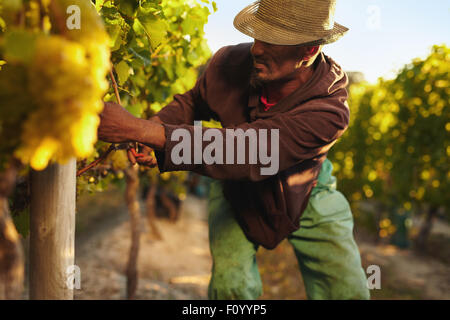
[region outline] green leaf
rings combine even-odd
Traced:
[[[101,10],[101,14],[103,18],[106,30],[109,34],[110,40],[111,51],[115,51],[119,49],[123,45],[127,45],[127,40],[128,34],[131,28],[129,24],[125,21],[115,7],[111,7],[110,4],[105,4]]]
[[[168,26],[165,21],[157,17],[154,13],[149,11],[151,10],[146,10],[141,7],[138,12],[137,17],[134,24],[138,23],[137,28],[142,27],[146,34],[149,39],[152,50],[156,49],[163,41],[167,34]]]
[[[139,5],[139,1],[131,0],[119,0],[121,1],[116,1],[118,8],[120,12],[128,17],[134,17],[134,16]]]
[[[205,63],[211,54],[204,36],[203,28],[214,8],[212,1],[202,0],[101,0],[95,2],[105,23],[106,29],[111,38],[112,53],[111,60],[115,65],[123,105],[135,116],[149,116],[172,101],[173,94],[182,93],[191,88],[195,83],[197,75],[196,68]],[[118,184],[123,186],[123,172],[122,174],[110,175],[111,179],[104,179],[95,175],[95,183],[78,184],[79,189],[95,192],[100,191],[103,185],[110,183]],[[169,180],[164,182],[174,193],[184,192],[181,184],[185,178],[174,174]],[[104,100],[109,101],[115,101],[114,91],[111,87]],[[161,184],[158,170],[153,170],[154,184]],[[152,58],[151,54],[159,46],[157,57]]]
[[[128,80],[129,76],[133,74],[133,70],[125,61],[121,61],[115,66],[115,70],[118,76],[118,80],[120,85],[122,85]]]
[[[144,109],[144,105],[140,103],[137,104],[131,105],[130,105],[125,108],[130,112],[130,113],[136,117],[141,117],[142,113]]]
[[[106,0],[96,0],[95,5],[97,12],[100,12],[105,1]]]
[[[145,57],[144,55],[139,53],[132,48],[128,48],[129,52],[133,54],[132,55],[142,62],[145,68],[151,64],[151,60],[150,59]]]
[[[18,213],[13,214],[12,217],[14,224],[19,234],[21,234],[24,239],[28,236],[30,227],[29,225],[29,221],[30,217],[29,214],[29,210],[28,208],[23,211]]]

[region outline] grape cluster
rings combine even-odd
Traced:
[[[98,114],[102,111],[103,105],[102,99],[108,88],[106,77],[110,67],[109,39],[104,29],[100,18],[89,0],[57,0],[51,11],[52,34],[39,33],[34,38],[32,57],[21,65],[26,65],[26,81],[22,85],[24,94],[28,95],[30,103],[26,114],[22,116],[21,123],[16,128],[21,128],[20,141],[13,154],[25,164],[30,164],[34,170],[43,170],[51,160],[63,163],[73,157],[88,157],[94,150],[94,144],[97,140]],[[68,6],[74,4],[79,6],[83,15],[80,29],[68,30],[57,20],[66,16],[65,11]],[[14,65],[17,61],[10,62],[6,59],[7,64]],[[10,103],[8,108],[14,108]]]

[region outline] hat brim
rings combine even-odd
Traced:
[[[285,29],[278,25],[274,25],[260,19],[256,14],[259,4],[259,0],[243,9],[234,19],[234,25],[237,30],[255,39],[268,43],[278,45],[325,45],[336,41],[342,37],[349,29],[337,23],[334,24],[334,28],[321,35],[307,34],[307,30],[303,33]]]

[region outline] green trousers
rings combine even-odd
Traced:
[[[366,275],[361,265],[360,254],[353,236],[353,217],[348,203],[344,196],[336,190],[336,179],[331,174],[333,165],[327,159],[322,166],[317,185],[313,190],[309,203],[300,221],[300,229],[292,233],[288,238],[294,250],[304,282],[308,299],[369,299],[370,295],[367,286]],[[255,257],[258,247],[247,239],[235,218],[228,203],[223,196],[221,185],[219,181],[213,181],[211,185],[209,199],[209,231],[210,249],[213,259],[212,274],[208,290],[208,299],[240,299],[245,300],[256,299],[262,295],[262,284]]]

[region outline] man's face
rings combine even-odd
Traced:
[[[286,81],[292,79],[295,75],[300,63],[303,59],[305,54],[307,51],[307,47],[298,47],[278,45],[269,44],[255,39],[254,43],[251,49],[251,53],[254,61],[254,66],[251,78],[251,84],[255,86],[272,82]]]

